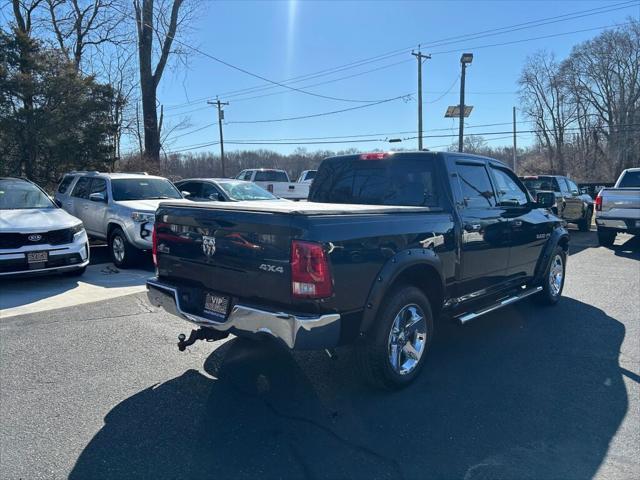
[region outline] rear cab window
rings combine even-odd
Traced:
[[[440,206],[440,189],[437,181],[435,157],[396,154],[377,159],[365,159],[366,155],[350,156],[329,158],[323,161],[312,184],[309,201],[325,203],[412,206]]]
[[[263,171],[256,171],[254,181],[259,182],[283,182],[288,183],[289,179],[286,173],[282,171],[268,170]]]
[[[617,188],[640,188],[640,171],[627,171],[620,180],[619,185],[618,183]]]

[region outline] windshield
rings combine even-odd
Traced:
[[[434,163],[423,157],[419,158],[404,156],[397,158],[390,158],[379,160],[362,160],[358,157],[340,157],[328,159],[322,163],[311,188],[309,200],[313,202],[379,205],[414,206],[435,206],[439,204],[434,167]]]
[[[618,188],[629,188],[640,187],[640,171],[627,171],[621,179],[619,183]]]
[[[258,171],[256,172],[254,181],[282,182],[290,182],[286,172],[282,171],[270,170],[264,171]]]
[[[178,199],[182,198],[181,194],[169,180],[157,178],[136,178],[132,179],[115,179],[111,181],[113,200],[116,201],[139,200],[162,199]]]
[[[542,190],[545,191],[554,191],[553,183],[553,179],[550,177],[536,177],[534,178],[526,178],[522,179],[523,182],[527,189],[531,191],[538,191]]]
[[[250,200],[275,200],[278,198],[254,183],[246,182],[218,182],[218,184],[231,199],[239,201]]]
[[[45,193],[36,186],[28,182],[21,180],[0,180],[0,210],[29,209],[56,208],[54,204]]]

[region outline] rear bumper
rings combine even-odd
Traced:
[[[640,232],[640,219],[630,218],[601,217],[596,217],[596,224],[598,228],[620,232],[627,232],[633,234]]]
[[[219,331],[242,335],[266,335],[277,339],[290,349],[309,350],[331,348],[339,343],[341,318],[340,314],[308,315],[303,315],[271,310],[239,303],[234,305],[226,321],[220,322],[184,311],[180,305],[179,287],[152,278],[147,281],[147,293],[150,303],[186,320],[194,324]]]

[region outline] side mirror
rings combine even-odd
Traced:
[[[182,196],[186,198],[190,197],[191,195],[191,193],[187,191],[181,191]]]
[[[213,193],[215,194],[211,194],[208,196],[209,200],[216,201],[224,201],[224,199],[221,194],[217,193]]]
[[[552,208],[556,202],[556,198],[554,192],[548,192],[545,191],[537,193],[536,201],[538,205],[538,207],[543,208]]]
[[[106,197],[104,193],[93,193],[89,195],[89,200],[95,202],[100,202],[105,203],[106,201]]]

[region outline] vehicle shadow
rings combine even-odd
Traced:
[[[640,260],[640,236],[637,235],[633,236],[625,236],[619,235],[615,243],[612,248],[614,251],[616,256],[618,256]]]
[[[291,355],[271,344],[234,339],[213,352],[204,365],[207,374],[191,369],[173,380],[140,391],[113,408],[104,419],[104,424],[79,457],[69,478],[445,478],[484,479],[591,478],[597,471],[629,405],[618,358],[625,327],[599,309],[566,297],[555,308],[540,308],[526,302],[491,315],[463,327],[443,324],[422,374],[413,385],[399,392],[381,392],[368,389],[359,377],[349,350],[341,351],[334,361],[318,351]]]

